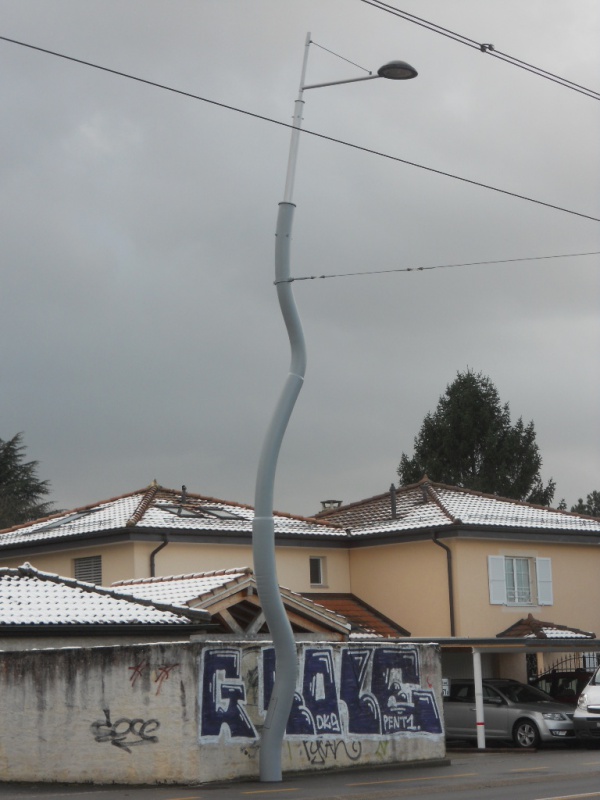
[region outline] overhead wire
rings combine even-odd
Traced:
[[[589,88],[498,50],[493,44],[482,43],[430,21],[404,11],[381,0],[360,0],[365,4],[446,37],[464,45],[480,51],[558,84],[596,100],[600,100],[600,92]]]
[[[489,190],[592,221],[600,222],[600,218],[500,188],[442,170],[424,165],[370,148],[304,128],[302,128],[300,133],[393,161]],[[71,56],[0,35],[0,40],[105,72],[192,99],[200,101],[289,129],[293,129],[295,125],[272,118],[170,86]]]
[[[379,270],[373,270],[331,274],[291,277],[286,279],[273,281],[275,284],[322,279],[376,275],[396,273],[422,272],[439,269],[444,269],[473,266],[491,265],[565,258],[572,258],[585,256],[600,255],[600,251],[591,251],[593,252],[561,254],[542,256],[492,260],[433,265],[429,266],[395,268]]]

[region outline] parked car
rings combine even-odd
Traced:
[[[541,743],[574,738],[573,718],[575,707],[556,702],[546,693],[536,688],[516,681],[506,679],[490,680],[483,680],[483,694],[485,729],[485,738],[492,740],[512,740],[517,747],[528,749],[536,748]],[[451,679],[449,693],[443,700],[446,739],[476,739],[475,689],[473,679]]]
[[[553,670],[543,674],[534,679],[530,680],[529,684],[540,689],[550,695],[555,701],[571,705],[577,702],[577,700],[592,676],[594,670],[588,670],[581,668],[573,670]]]
[[[581,694],[578,701],[574,717],[574,723],[576,736],[585,743],[600,742],[600,666],[592,676],[589,682]]]

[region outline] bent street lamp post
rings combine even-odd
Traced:
[[[319,84],[304,85],[310,41],[309,32],[306,38],[299,92],[295,105],[284,196],[279,208],[276,232],[275,261],[275,282],[281,311],[287,330],[291,351],[290,370],[266,433],[257,470],[252,541],[254,568],[258,593],[275,649],[276,659],[276,672],[274,686],[261,736],[259,762],[260,780],[267,782],[282,781],[281,753],[284,734],[291,708],[296,684],[297,670],[297,657],[294,636],[281,599],[276,571],[273,500],[276,465],[283,437],[297,398],[303,384],[306,366],[306,352],[302,328],[290,281],[290,243],[294,209],[292,198],[300,132],[302,123],[303,92],[308,89],[368,80],[381,77],[400,80],[416,77],[417,73],[410,65],[400,61],[390,62],[379,69],[377,75]]]

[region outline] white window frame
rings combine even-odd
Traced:
[[[326,558],[322,556],[309,556],[309,579],[311,587],[314,586],[327,586]],[[313,570],[313,566],[318,570],[319,576],[319,581],[313,581]]]
[[[489,597],[491,605],[524,606],[532,606],[553,605],[552,567],[550,558],[542,557],[531,557],[520,555],[510,555],[506,556],[488,556]],[[517,598],[509,598],[509,588],[507,584],[507,559],[513,560],[513,567],[516,560],[524,559],[528,562],[529,570],[530,596],[528,600]]]

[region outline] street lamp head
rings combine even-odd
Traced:
[[[403,61],[395,60],[388,63],[382,66],[377,70],[377,74],[381,77],[396,80],[402,80],[414,78],[418,75],[417,71],[409,64]]]

